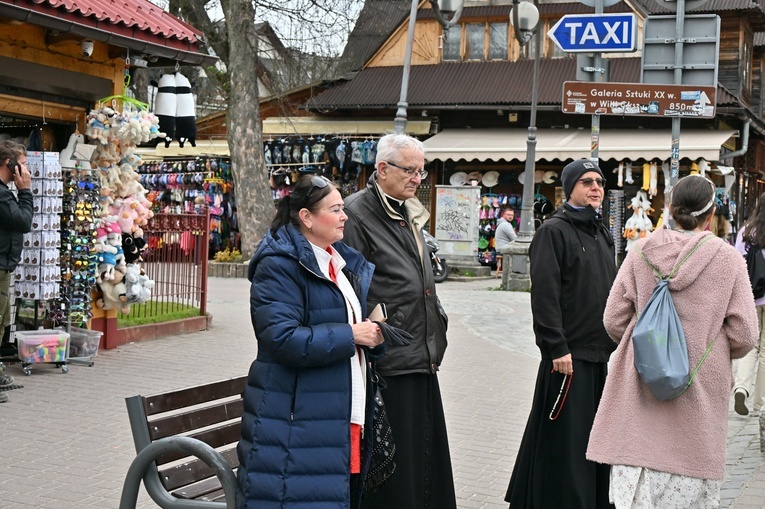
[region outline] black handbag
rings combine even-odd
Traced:
[[[365,479],[363,491],[367,493],[377,489],[394,473],[396,466],[394,459],[396,448],[379,386],[376,389],[374,399],[371,462]]]

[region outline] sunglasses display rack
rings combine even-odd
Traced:
[[[610,190],[608,193],[608,227],[615,244],[615,250],[617,254],[624,252],[624,239],[622,235],[625,219],[625,192],[622,190]]]
[[[63,170],[64,194],[60,236],[61,242],[61,255],[58,269],[60,276],[60,296],[49,303],[49,317],[57,326],[74,327],[85,327],[92,316],[92,294],[95,286],[98,263],[98,254],[96,250],[96,241],[97,229],[100,225],[100,184],[97,170],[79,168]]]
[[[211,259],[218,252],[225,249],[237,250],[241,249],[236,203],[230,162],[228,158],[199,157],[191,159],[182,159],[148,162],[139,166],[137,170],[140,176],[140,182],[149,192],[147,197],[154,205],[154,213],[191,214],[199,214],[210,213],[210,242],[209,251]]]

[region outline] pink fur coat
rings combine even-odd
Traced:
[[[667,401],[658,401],[640,379],[634,367],[633,347],[631,338],[638,311],[642,311],[658,281],[652,270],[635,250],[629,251],[610,292],[603,320],[606,330],[619,345],[611,358],[610,372],[590,436],[586,458],[600,463],[636,466],[697,478],[723,480],[729,403],[732,380],[731,359],[743,357],[755,344],[759,336],[757,317],[744,259],[733,247],[719,239],[713,239],[701,245],[682,266],[669,285],[674,303],[685,332],[691,369],[695,367],[710,344],[716,342],[689,389],[677,398]],[[661,228],[637,244],[648,259],[666,275],[708,232],[689,234]]]

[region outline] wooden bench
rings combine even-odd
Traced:
[[[152,499],[163,509],[198,509],[233,508],[236,486],[234,470],[238,465],[236,446],[239,440],[243,407],[242,396],[246,383],[246,376],[149,396],[136,396],[125,399],[137,456],[131,465],[126,477],[119,509],[135,509],[141,479]]]

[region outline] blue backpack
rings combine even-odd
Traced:
[[[695,247],[665,276],[645,256],[636,245],[635,250],[652,269],[659,280],[637,321],[632,334],[635,367],[640,377],[655,397],[660,400],[670,400],[682,394],[691,384],[699,369],[714,345],[713,341],[694,370],[690,371],[687,346],[683,328],[675,308],[668,285],[670,279],[674,276],[685,261],[705,242],[715,237],[710,235],[699,241]]]

